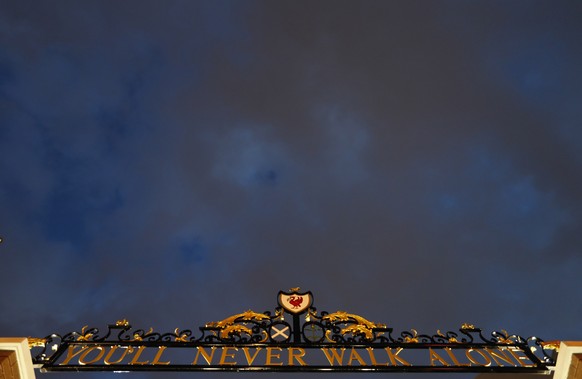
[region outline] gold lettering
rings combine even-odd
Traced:
[[[497,352],[493,350],[489,349],[485,349],[493,359],[496,363],[497,365],[502,366],[503,366],[503,364],[500,360],[512,366],[515,366],[515,362],[512,361],[511,356],[504,352],[506,351],[506,350],[499,348]]]
[[[373,366],[387,366],[390,364],[386,363],[378,363],[376,360],[376,358],[373,351],[373,348],[366,348],[370,357],[372,367]]]
[[[453,352],[451,348],[445,348],[445,350],[451,359],[454,365],[463,367],[464,366],[470,366],[470,363],[461,364],[457,359]]]
[[[341,356],[337,351],[337,349],[333,348],[328,349],[326,348],[321,348],[321,349],[332,367],[337,359],[338,365],[343,365],[343,359],[346,348],[341,348]],[[331,355],[330,353],[331,350]]]
[[[478,349],[471,349],[473,348],[466,350],[466,355],[467,357],[473,364],[481,366],[490,366],[492,362],[490,358]],[[476,360],[472,355],[472,353],[475,352],[485,359],[486,363],[482,363]]]
[[[138,361],[143,351],[144,350],[148,347],[144,346],[140,346],[135,355],[129,364],[132,365],[144,365],[149,363],[149,361]]]
[[[290,347],[292,348],[288,348],[289,357],[288,358],[288,365],[290,366],[294,366],[293,361],[295,360],[302,366],[306,366],[306,364],[302,358],[306,353],[304,349],[302,348],[296,348]],[[293,353],[294,350],[297,350],[297,353]]]
[[[511,354],[518,362],[521,366],[530,367],[532,367],[536,365],[534,363],[528,364],[521,361],[523,361],[527,360],[531,362],[531,360],[525,355],[518,355],[520,354],[524,354],[520,349],[514,348],[509,348],[508,350]]]
[[[104,353],[104,348],[101,346],[93,346],[86,350],[80,355],[79,360],[79,364],[82,365],[92,364],[98,361],[103,357]],[[91,360],[87,361],[84,360],[86,359],[88,354],[94,350],[99,350],[99,352],[97,356]]]
[[[391,362],[393,366],[398,366],[397,361],[401,363],[402,365],[407,366],[411,366],[411,364],[402,358],[397,355],[404,349],[402,348],[398,348],[396,352],[397,353],[393,353],[391,348],[385,348],[385,352],[386,351]]]
[[[234,347],[223,347],[222,350],[221,359],[220,357],[219,365],[234,365],[237,363],[235,362],[226,362],[226,358],[233,358],[234,360],[235,352],[228,354],[229,349],[233,349],[238,352],[238,348]]]
[[[348,366],[351,366],[354,359],[357,360],[360,365],[365,366],[366,364],[362,357],[359,354],[356,349],[352,348],[351,351],[348,363]]]
[[[212,360],[216,349],[217,348],[213,346],[212,345],[210,354],[208,354],[204,348],[199,346],[197,348],[197,353],[195,358],[192,364],[196,366],[200,355],[202,355],[208,365],[211,365]]]
[[[256,350],[255,354],[251,357],[249,353],[249,349],[250,348],[244,347],[242,348],[246,358],[248,365],[251,366],[256,358],[259,352],[262,348],[260,347],[256,348]]]
[[[435,366],[435,361],[441,362],[440,363],[444,366],[450,366],[440,355],[430,348],[429,348],[431,364],[431,366]]]
[[[280,359],[280,354],[275,354],[274,355],[273,350],[282,351],[282,348],[276,347],[267,347],[266,350],[267,350],[266,363],[267,366],[272,365],[283,365],[283,362],[272,362],[272,358]]]
[[[127,354],[129,354],[133,352],[133,347],[129,346],[130,347],[124,347],[123,352],[120,358],[116,361],[110,361],[111,358],[115,352],[120,346],[112,346],[106,356],[104,360],[104,364],[107,365],[112,365],[121,363],[125,358]]]
[[[71,359],[78,355],[88,348],[87,346],[81,346],[79,350],[80,351],[74,352],[76,346],[72,345],[71,347],[70,345],[67,351],[67,356],[65,359],[60,365],[67,365]]]
[[[154,365],[169,365],[170,363],[170,361],[162,362],[160,362],[161,357],[164,351],[167,347],[165,346],[160,346],[156,355],[154,358],[154,359],[151,364]]]

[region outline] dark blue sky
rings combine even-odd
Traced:
[[[200,326],[250,308],[257,311],[273,310],[278,290],[298,286],[313,292],[318,310],[347,310],[400,330],[416,329],[427,333],[458,328],[463,323],[545,339],[582,340],[582,278],[582,3],[551,1],[163,1],[0,1],[0,234],[5,239],[0,248],[0,296],[0,336],[40,336],[77,330],[87,324],[100,327],[125,317],[136,327],[167,331]]]

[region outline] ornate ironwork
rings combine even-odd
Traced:
[[[329,371],[331,367],[320,364],[308,364],[297,351],[290,351],[289,364],[276,365],[267,363],[263,365],[254,364],[249,352],[245,351],[248,365],[224,363],[239,349],[256,348],[255,358],[261,349],[279,349],[268,351],[274,357],[279,357],[277,352],[283,349],[296,349],[304,355],[307,350],[316,349],[323,351],[334,371],[447,371],[548,372],[548,367],[554,365],[556,342],[547,343],[536,337],[524,338],[504,330],[485,335],[481,329],[470,324],[463,324],[458,331],[437,332],[433,334],[422,334],[413,329],[396,333],[392,327],[371,321],[361,316],[343,311],[329,312],[319,312],[312,306],[313,298],[310,292],[299,294],[299,288],[294,288],[287,292],[279,292],[279,305],[273,313],[267,311],[260,313],[250,310],[230,316],[220,321],[208,322],[196,333],[190,329],[176,329],[172,332],[160,333],[153,330],[135,329],[124,319],[108,325],[104,333],[96,328],[83,327],[80,332],[71,332],[63,335],[52,334],[42,339],[34,339],[31,345],[34,363],[41,366],[46,370],[143,370],[147,367],[135,357],[131,363],[122,363],[123,358],[113,363],[106,361],[113,355],[111,351],[102,363],[98,359],[89,357],[90,347],[101,346],[100,350],[95,349],[102,359],[104,347],[132,349],[124,353],[123,357],[146,347],[161,349],[147,368],[153,370],[203,370],[207,369],[236,371],[247,370],[282,371]],[[162,353],[165,348],[173,349],[182,348],[198,349],[197,360],[201,348],[204,355],[206,350],[224,349],[219,363],[212,361],[213,355],[201,357],[209,364],[171,364],[159,361]],[[409,350],[418,351],[430,349],[430,364],[412,364],[397,355],[402,351]],[[335,365],[329,351],[344,353],[345,349],[352,349],[349,365]],[[479,362],[466,352],[469,364],[460,364],[453,353],[465,350],[483,354],[485,362]],[[393,364],[377,364],[372,349],[386,350]],[[368,350],[372,363],[361,365],[363,360],[357,351]],[[493,365],[502,352],[507,352],[506,356],[501,355],[502,363]],[[452,359],[452,364],[446,364],[443,351]],[[75,364],[70,363],[79,356],[84,357]],[[489,353],[491,349],[497,349],[497,355]]]

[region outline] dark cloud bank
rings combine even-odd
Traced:
[[[37,336],[80,329],[85,324],[101,326],[126,316],[135,326],[165,330],[196,327],[246,309],[272,310],[278,290],[296,286],[313,291],[318,310],[344,309],[403,330],[414,328],[424,332],[457,328],[462,322],[548,339],[580,339],[582,236],[581,26],[579,2],[378,2],[91,2],[57,1],[0,3],[0,232],[6,241],[0,246],[0,287],[9,289],[0,296],[0,335]]]

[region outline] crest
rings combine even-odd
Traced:
[[[278,298],[279,305],[286,311],[292,314],[300,314],[304,312],[309,309],[313,302],[313,297],[310,291],[303,293],[299,293],[299,287],[295,288],[291,288],[290,292],[286,292],[280,291]]]

